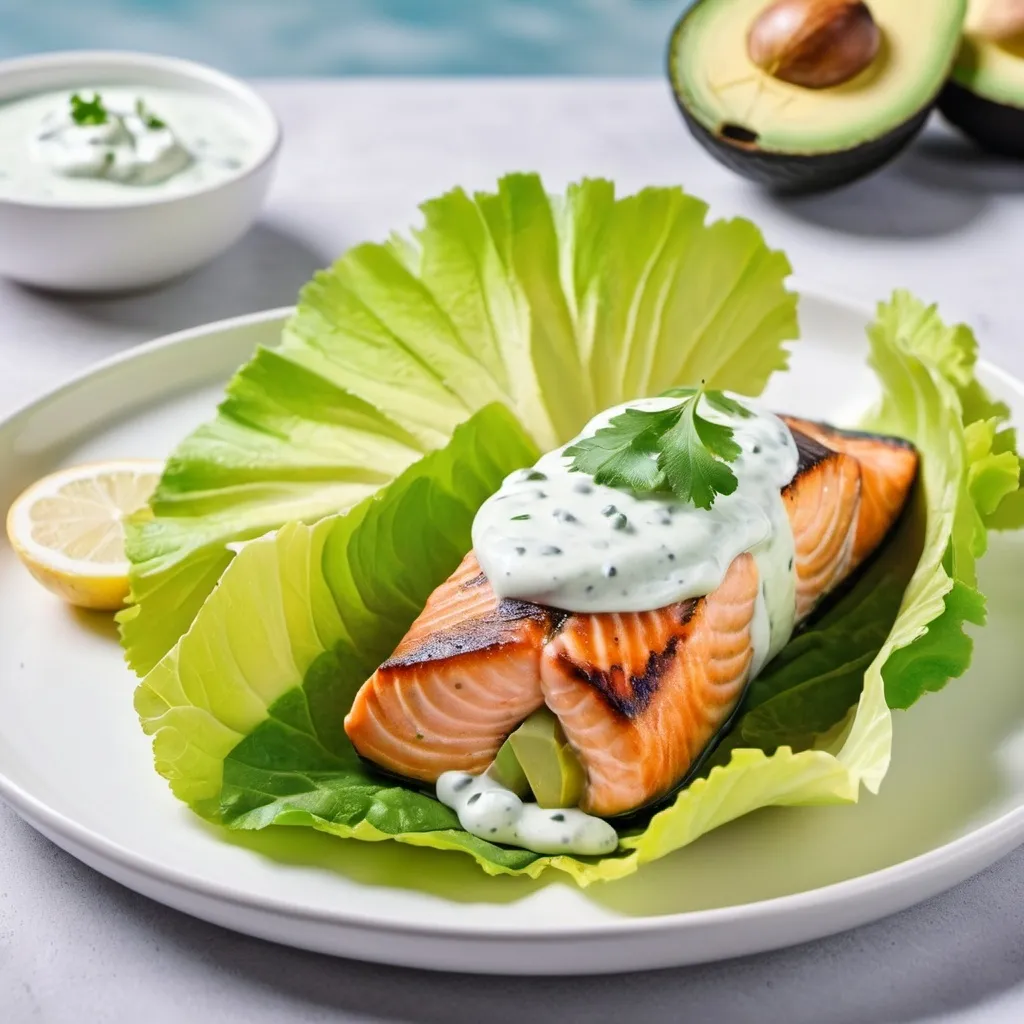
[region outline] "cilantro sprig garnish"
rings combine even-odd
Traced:
[[[79,126],[102,125],[109,121],[109,115],[101,97],[98,93],[94,93],[91,100],[84,99],[79,93],[73,93],[70,98],[70,115],[73,122]]]
[[[710,420],[700,414],[700,402],[724,414],[746,418],[753,415],[750,410],[720,391],[706,389],[703,384],[698,388],[673,389],[665,395],[684,399],[676,405],[656,411],[627,408],[594,434],[566,448],[564,454],[573,458],[571,469],[592,475],[596,482],[642,494],[669,491],[678,499],[702,509],[711,509],[718,495],[730,495],[737,489],[737,477],[728,464],[735,461],[741,453],[731,426]]]

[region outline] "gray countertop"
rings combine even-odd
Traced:
[[[772,200],[717,166],[689,140],[661,81],[413,80],[270,82],[263,89],[284,123],[286,142],[277,179],[260,223],[234,249],[191,277],[147,294],[104,300],[59,299],[0,283],[0,414],[5,414],[88,365],[154,336],[236,314],[287,304],[314,270],[360,239],[378,238],[413,221],[417,201],[453,186],[487,187],[505,170],[537,169],[554,190],[580,175],[611,176],[625,192],[648,184],[679,183],[710,202],[715,216],[750,215],[788,253],[800,280],[872,302],[901,285],[941,302],[945,316],[967,320],[978,330],[985,356],[1023,374],[1020,250],[1024,247],[1024,168],[986,160],[934,126],[906,156],[877,176],[836,195],[798,200]],[[141,898],[72,860],[0,805],[0,1020],[13,1022],[180,1022],[379,1021],[468,1022],[673,1020],[802,1023],[1024,1021],[1024,849],[944,896],[887,920],[813,945],[729,963],[642,975],[574,980],[477,979],[368,966],[289,950],[220,930]]]

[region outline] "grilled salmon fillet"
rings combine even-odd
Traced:
[[[687,772],[736,709],[745,688],[754,652],[749,638],[760,577],[751,554],[742,554],[733,561],[722,584],[712,594],[647,613],[571,615],[542,652],[541,677],[544,700],[558,718],[588,777],[581,808],[606,817],[636,808],[668,792]]]
[[[509,733],[544,703],[555,713],[588,779],[580,807],[603,817],[626,813],[667,794],[681,782],[735,714],[749,681],[753,659],[752,628],[760,581],[754,557],[745,553],[734,560],[720,586],[712,594],[643,613],[568,614],[522,601],[498,600],[471,551],[453,575],[436,590],[394,653],[361,688],[344,723],[356,751],[384,769],[429,784],[447,770],[485,771]],[[917,474],[917,452],[908,443],[783,416],[798,446],[798,472],[781,493],[793,532],[798,623],[876,549],[901,514]]]
[[[482,771],[489,765],[507,735],[543,703],[540,681],[540,655],[551,621],[551,611],[533,604],[497,599],[471,551],[453,574],[432,596],[393,654],[360,689],[344,726],[360,755],[395,773],[429,783],[446,770]]]
[[[899,438],[887,437],[856,431],[842,430],[824,424],[791,417],[782,417],[799,443],[800,436],[812,439],[823,447],[854,458],[860,467],[861,489],[856,528],[853,538],[852,557],[855,564],[860,564],[878,547],[902,511],[917,472],[918,455],[912,444]]]

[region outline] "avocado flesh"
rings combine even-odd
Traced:
[[[521,798],[526,798],[530,792],[530,786],[526,775],[509,740],[506,739],[487,772],[497,782],[513,792]]]
[[[1024,109],[1024,33],[1014,38],[996,42],[980,38],[976,29],[989,0],[970,0],[964,31],[963,45],[951,75],[953,82],[972,93],[997,104]]]
[[[511,734],[500,749],[489,771],[492,777],[522,797],[529,791],[542,808],[576,807],[583,794],[586,779],[582,767],[567,741],[556,716],[545,707],[532,714]]]
[[[796,156],[830,154],[868,145],[922,117],[935,100],[956,57],[967,0],[871,0],[870,9],[884,36],[881,51],[873,64],[847,83],[815,91],[781,82],[754,66],[747,53],[747,30],[766,5],[766,0],[703,0],[684,14],[674,33],[669,56],[669,70],[679,103],[687,117],[715,138],[742,151]]]

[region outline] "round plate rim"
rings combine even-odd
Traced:
[[[941,879],[943,868],[981,857],[967,874],[959,875],[952,885],[994,861],[1012,840],[1024,841],[1024,805],[1016,807],[965,835],[896,864],[848,879],[782,896],[728,906],[650,917],[626,918],[565,927],[550,921],[537,928],[474,925],[451,922],[431,926],[379,920],[367,915],[317,909],[193,877],[183,871],[153,861],[56,811],[0,772],[0,797],[29,823],[79,859],[74,848],[89,850],[100,863],[108,863],[160,886],[168,886],[224,905],[286,917],[299,921],[406,937],[467,939],[478,941],[554,941],[595,939],[728,926],[798,913],[802,910],[844,906],[887,889],[901,890],[901,883],[926,883],[911,901],[895,901],[890,911],[871,915],[865,920],[877,919],[948,887]],[[31,399],[0,420],[0,433],[44,404],[121,365],[204,336],[287,318],[295,308],[286,306],[223,319],[165,335],[98,362],[57,387]],[[870,320],[871,312],[865,304],[826,289],[796,280],[791,284],[800,297],[813,298]],[[979,359],[978,366],[1024,397],[1024,381],[986,359]]]

